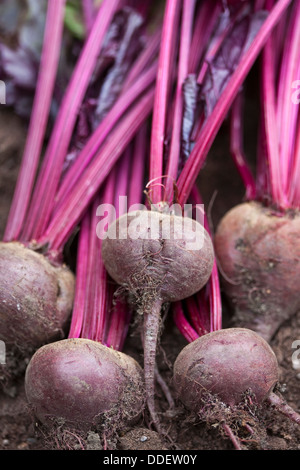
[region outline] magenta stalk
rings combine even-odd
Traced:
[[[20,168],[15,191],[8,218],[4,238],[6,242],[19,239],[25,220],[34,184],[46,129],[57,71],[61,47],[65,4],[65,0],[49,1],[48,6],[40,67],[34,100],[25,147]]]
[[[160,179],[163,174],[163,163],[164,145],[168,99],[170,91],[172,64],[174,54],[176,35],[179,20],[180,4],[179,0],[167,0],[162,32],[157,76],[153,111],[152,126],[150,149],[150,160],[149,181]],[[152,202],[155,204],[162,202],[162,186],[158,184],[153,187],[152,198]]]

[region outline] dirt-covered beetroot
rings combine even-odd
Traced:
[[[281,324],[297,311],[300,305],[299,294],[300,256],[299,234],[300,226],[300,218],[297,212],[282,214],[276,213],[257,202],[248,202],[239,205],[229,211],[222,219],[217,229],[214,240],[216,255],[223,278],[224,289],[232,303],[235,310],[233,325],[252,329],[269,341]]]
[[[194,220],[189,219],[186,226],[183,217],[152,211],[138,211],[124,215],[110,226],[107,237],[103,242],[102,252],[105,266],[110,275],[118,284],[126,286],[131,290],[147,297],[147,291],[155,292],[155,296],[163,302],[173,302],[190,296],[199,290],[207,281],[211,273],[214,257],[214,252],[210,236],[202,226]]]
[[[45,345],[35,352],[28,365],[25,376],[25,389],[28,402],[38,420],[46,426],[54,427],[55,423],[63,423],[67,426],[79,429],[105,428],[105,423],[115,429],[131,424],[139,417],[144,405],[143,384],[143,377],[142,370],[135,360],[123,353],[107,347],[98,342],[82,338],[70,338]]]
[[[248,329],[238,328],[214,331],[203,336],[188,345],[181,352],[174,363],[174,381],[176,392],[184,404],[190,409],[196,411],[200,409],[203,396],[209,393],[215,396],[227,405],[234,407],[240,403],[249,391],[258,403],[262,403],[269,395],[278,380],[278,368],[276,356],[266,341],[257,334]]]
[[[62,337],[62,333],[71,312],[73,303],[75,278],[72,272],[65,266],[54,266],[41,254],[37,253],[18,242],[0,243],[0,339],[4,341],[8,348],[13,347],[25,353],[30,353],[35,349],[46,342]]]
[[[242,450],[240,440],[233,431],[233,426],[237,431],[242,427],[254,439],[260,440],[260,432],[257,432],[258,420],[257,412],[265,403],[270,405],[296,423],[300,425],[300,415],[296,412],[274,391],[279,379],[279,370],[276,356],[267,342],[258,334],[251,330],[244,328],[230,328],[212,332],[200,337],[183,348],[174,364],[173,376],[174,386],[178,400],[189,410],[201,419],[214,426],[219,425],[230,439],[236,449]]]
[[[184,217],[152,210],[127,213],[112,223],[108,229],[107,236],[102,245],[102,254],[105,267],[112,278],[119,284],[128,290],[134,297],[137,305],[144,317],[143,341],[144,345],[144,372],[147,404],[154,426],[160,431],[159,421],[155,408],[155,365],[157,342],[159,334],[161,309],[163,304],[188,297],[202,288],[210,277],[214,260],[214,253],[211,238],[202,225],[194,220],[189,219],[190,224],[184,225]]]

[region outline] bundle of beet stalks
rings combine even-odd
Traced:
[[[98,5],[90,0],[81,0],[83,36],[78,43],[76,61],[59,99],[54,118],[49,120],[56,88],[66,15],[66,0],[48,0],[42,54],[24,154],[0,252],[0,339],[4,341],[11,361],[1,368],[1,384],[7,389],[16,370],[16,362],[29,362],[24,375],[27,400],[35,420],[43,426],[50,442],[59,448],[86,447],[87,432],[97,432],[104,449],[125,430],[139,423],[155,430],[170,446],[174,444],[156,404],[156,384],[162,390],[175,418],[180,407],[222,431],[238,450],[244,448],[235,430],[242,428],[249,439],[257,442],[256,411],[269,402],[299,424],[300,418],[274,391],[279,379],[277,360],[267,341],[278,327],[278,318],[287,319],[282,306],[287,304],[275,282],[287,293],[290,314],[297,310],[296,285],[297,254],[293,251],[285,265],[281,255],[288,250],[287,245],[273,246],[271,233],[290,244],[296,238],[297,210],[297,174],[299,150],[299,114],[283,96],[294,72],[299,72],[299,2],[288,0],[225,1],[167,0],[163,2],[104,0]],[[197,180],[217,134],[228,115],[232,119],[231,144],[232,155],[252,201],[226,225],[226,217],[215,236],[205,212]],[[257,58],[262,66],[262,110],[257,185],[242,152],[241,87]],[[164,317],[171,311],[175,325],[189,343],[175,360],[172,385],[165,382],[156,363]],[[233,297],[238,322],[232,328],[222,329],[222,303],[218,266],[229,281],[228,293]],[[143,352],[142,362],[122,352],[131,328],[138,332]],[[266,307],[267,317],[250,318],[256,313],[251,300]],[[67,252],[74,246],[74,271],[66,265]],[[265,275],[275,273],[274,294]],[[271,305],[261,300],[262,293],[270,297]],[[271,326],[270,316],[274,313],[276,322]],[[289,31],[285,47],[282,37]],[[289,288],[283,286],[286,277]]]

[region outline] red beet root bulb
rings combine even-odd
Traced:
[[[300,218],[298,214],[289,214],[279,215],[255,202],[249,202],[237,206],[229,211],[221,221],[217,229],[214,240],[216,254],[223,278],[224,289],[235,310],[232,326],[249,328],[257,332],[265,339],[269,341],[283,322],[296,313],[300,306],[299,288],[300,266]]]
[[[155,392],[154,379],[156,349],[159,332],[161,307],[163,303],[171,302],[185,298],[192,295],[203,287],[210,277],[214,260],[214,253],[210,236],[202,226],[194,220],[189,219],[190,227],[183,225],[184,217],[159,212],[154,210],[133,212],[125,215],[110,225],[107,238],[103,240],[102,253],[104,264],[110,276],[119,284],[127,288],[130,293],[134,295],[138,304],[144,315],[144,369],[147,404],[153,422],[157,430],[160,431],[159,419],[155,410],[154,397]]]
[[[174,380],[175,388],[180,399],[188,408],[196,411],[200,410],[203,393],[210,393],[218,398],[227,405],[232,406],[238,405],[242,400],[245,394],[250,390],[257,403],[262,403],[269,395],[278,380],[278,368],[276,356],[266,341],[257,334],[247,329],[239,328],[231,328],[210,333],[201,337],[188,345],[181,352],[174,363]]]
[[[107,417],[111,426],[117,427],[133,423],[141,413],[144,404],[143,391],[143,377],[142,370],[135,360],[123,353],[114,350],[94,341],[81,338],[63,340],[42,346],[32,357],[28,365],[25,376],[25,389],[28,402],[32,408],[36,417],[45,425],[51,427],[57,422],[63,422],[67,426],[88,430],[95,426],[105,426],[105,421]]]
[[[4,341],[7,346],[12,346],[25,353],[31,352],[41,345],[62,335],[62,330],[66,323],[72,310],[74,291],[74,276],[68,268],[64,266],[55,267],[43,256],[17,242],[10,243],[0,243],[0,339]]]
[[[251,418],[247,410],[252,407],[251,415],[254,415],[257,407],[261,407],[264,403],[271,405],[279,412],[283,414],[296,423],[300,425],[300,415],[295,411],[273,390],[278,381],[279,375],[277,359],[269,344],[258,334],[248,329],[242,328],[229,328],[204,335],[188,345],[180,352],[174,364],[173,379],[177,397],[188,409],[207,421],[213,417],[215,426],[217,420],[237,450],[242,449],[239,439],[233,432],[230,426],[231,421],[243,426],[253,436],[254,430],[248,423]]]
[[[184,217],[166,214],[156,211],[139,211],[126,214],[112,224],[109,229],[107,238],[103,241],[102,254],[106,269],[112,278],[119,284],[128,286],[128,288],[141,294],[153,287],[156,292],[156,297],[160,298],[162,302],[171,302],[185,298],[192,295],[203,287],[208,280],[212,270],[214,255],[213,248],[210,236],[202,226],[194,220],[190,219],[190,227],[183,225]],[[199,245],[197,246],[197,230],[199,230]]]

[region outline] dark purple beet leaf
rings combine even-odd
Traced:
[[[248,13],[242,16],[231,30],[221,47],[214,60],[209,65],[208,71],[205,80],[201,89],[201,98],[204,103],[205,111],[207,117],[212,111],[218,99],[241,58],[248,49],[267,16],[267,12],[263,11],[253,13]]]

